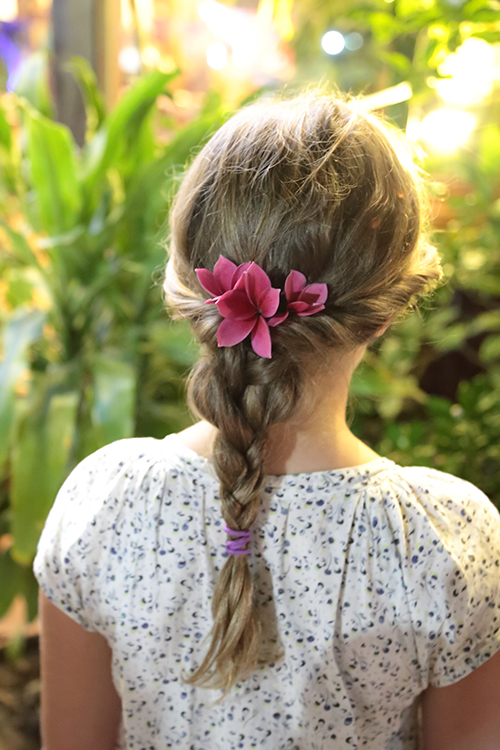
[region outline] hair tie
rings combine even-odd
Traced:
[[[195,269],[200,285],[213,296],[204,303],[215,303],[223,318],[217,330],[218,347],[232,347],[251,335],[251,345],[256,354],[265,358],[271,358],[271,340],[269,326],[274,327],[280,324],[292,313],[302,316],[312,315],[324,309],[328,291],[326,283],[307,284],[307,279],[300,271],[292,270],[285,281],[284,292],[287,302],[286,312],[277,313],[280,302],[281,289],[271,287],[271,282],[265,271],[254,262],[248,262],[238,266],[221,255],[215,265],[213,272],[203,268]]]
[[[230,554],[239,555],[250,554],[250,549],[242,549],[243,546],[250,542],[251,530],[244,530],[242,531],[229,529],[228,525],[224,526],[224,532],[241,538],[234,540],[228,540],[226,543],[226,551]]]

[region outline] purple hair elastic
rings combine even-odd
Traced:
[[[251,533],[251,529],[242,531],[229,529],[228,525],[224,526],[224,531],[229,534],[239,537],[238,539],[229,541],[226,542],[226,551],[230,554],[238,555],[249,554],[251,550],[242,548],[245,544],[250,541]]]

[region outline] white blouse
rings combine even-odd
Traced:
[[[500,514],[484,494],[470,483],[435,470],[421,467],[404,468],[383,457],[349,469],[267,477],[258,520],[253,527],[249,563],[262,616],[264,644],[285,654],[283,659],[258,670],[235,687],[219,706],[212,706],[223,691],[186,686],[180,677],[200,665],[209,644],[207,638],[212,626],[211,602],[217,577],[227,557],[217,480],[212,465],[171,435],[163,440],[135,438],[113,442],[82,461],[64,483],[47,518],[34,563],[34,575],[48,598],[85,629],[103,634],[111,647],[114,684],[122,702],[122,726],[117,748],[132,750],[251,750],[329,750],[333,749],[416,750],[419,745],[419,696],[429,684],[441,687],[462,679],[500,649]]]

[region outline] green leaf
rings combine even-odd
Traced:
[[[151,325],[149,328],[151,344],[150,351],[163,354],[168,360],[181,368],[190,368],[197,360],[199,356],[199,349],[188,321],[176,321],[178,322],[167,324],[160,322]]]
[[[22,234],[14,230],[4,221],[0,217],[0,227],[7,235],[12,245],[17,258],[27,265],[35,265],[39,268],[39,264],[35,254]]]
[[[155,71],[139,79],[136,84],[127,91],[106,119],[94,138],[87,144],[84,154],[84,177],[88,189],[93,189],[106,171],[128,147],[133,149],[135,139],[145,119],[159,94],[163,92],[167,84],[178,75],[178,71],[168,74]]]
[[[390,42],[403,31],[404,26],[397,18],[386,12],[374,12],[366,15],[366,12],[362,12],[360,20],[363,21],[369,25],[377,41],[383,45]]]
[[[500,357],[500,336],[497,335],[493,336],[489,336],[481,345],[479,353],[482,361],[487,363]]]
[[[404,55],[400,53],[381,50],[378,53],[378,57],[399,72],[406,74],[412,70],[412,62]]]
[[[37,398],[32,399],[19,420],[12,453],[11,502],[13,544],[12,555],[16,561],[26,564],[31,561],[35,553],[40,533],[58,490],[67,473],[70,452],[73,444],[79,396],[76,391],[58,392],[48,378],[40,378],[41,390]]]
[[[397,16],[401,18],[408,18],[420,14],[425,11],[427,11],[435,7],[435,0],[396,0],[396,8]]]
[[[482,172],[491,179],[498,175],[498,165],[500,162],[500,127],[494,123],[490,123],[485,125],[480,129],[479,158],[479,166]]]
[[[45,313],[39,311],[27,312],[23,310],[16,313],[6,322],[3,334],[3,360],[0,364],[0,468],[2,467],[7,457],[11,443],[11,434],[13,423],[15,403],[15,386],[19,377],[28,366],[27,351],[30,345],[40,337],[45,319]]]
[[[92,370],[93,374],[93,393],[91,413],[93,428],[93,441],[96,449],[106,444],[119,439],[130,437],[134,434],[136,385],[136,371],[131,365],[109,354],[101,354],[96,357]]]
[[[500,3],[496,0],[471,0],[463,5],[463,13],[464,19],[469,19],[478,24],[494,24],[498,22],[500,11]]]
[[[70,132],[64,125],[52,122],[30,108],[26,108],[27,159],[34,206],[39,227],[51,235],[63,234],[71,230],[77,224],[82,205],[82,197],[76,169],[76,147]]]
[[[38,594],[39,588],[38,583],[33,573],[31,560],[28,565],[22,567],[21,574],[22,578],[20,591],[25,598],[27,606],[27,621],[32,622],[36,617],[38,613]]]
[[[85,58],[77,57],[72,57],[65,67],[73,75],[79,86],[83,97],[86,113],[86,118],[87,134],[90,135],[100,128],[105,118],[105,107],[103,97],[98,87],[96,75],[90,64]]]
[[[220,110],[197,118],[184,127],[176,134],[172,138],[165,148],[163,155],[163,160],[175,165],[184,165],[190,156],[193,156],[193,151],[200,148],[204,141],[227,120],[231,113]]]
[[[492,331],[496,332],[500,331],[500,310],[490,310],[480,314],[469,323],[469,336],[475,335],[479,333]]]
[[[10,607],[15,596],[20,593],[20,567],[12,558],[8,551],[0,555],[0,581],[3,583],[0,587],[0,618],[4,616]]]
[[[53,116],[53,104],[50,92],[48,70],[48,56],[46,52],[37,52],[24,60],[21,66],[15,92],[18,96],[26,99],[32,107],[40,113],[48,117]]]
[[[469,327],[466,323],[456,323],[441,331],[441,337],[432,341],[437,350],[442,352],[451,351],[459,348],[464,342],[470,334]]]
[[[474,37],[482,39],[492,45],[496,44],[500,42],[500,30],[496,30],[492,28],[491,30],[477,31],[474,32]]]
[[[6,298],[8,302],[14,309],[21,305],[25,305],[31,301],[36,282],[31,272],[34,270],[21,267],[7,267],[3,275],[3,279],[7,284]]]
[[[11,129],[4,110],[0,101],[0,144],[8,151],[10,151],[11,147],[12,140],[11,135]]]
[[[173,193],[173,181],[176,168],[182,168],[196,149],[224,122],[229,115],[220,109],[195,119],[177,133],[165,147],[160,157],[139,169],[130,179],[121,224],[128,238],[129,245],[136,248],[136,254],[143,265],[148,244],[153,240],[156,249],[159,241],[154,237],[159,232],[166,233],[161,221],[167,217],[168,205]],[[152,259],[155,267],[160,261]],[[149,290],[149,280],[146,285]]]

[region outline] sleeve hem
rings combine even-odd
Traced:
[[[494,640],[489,643],[489,649],[484,642],[481,647],[482,651],[468,658],[466,662],[462,664],[460,668],[448,673],[435,675],[430,679],[428,684],[439,688],[449,686],[463,679],[485,663],[500,650],[500,638],[497,632]]]
[[[83,615],[69,607],[65,606],[64,602],[55,596],[54,592],[47,587],[43,583],[37,582],[40,588],[48,600],[62,612],[79,625],[89,632],[97,632],[96,630]]]

